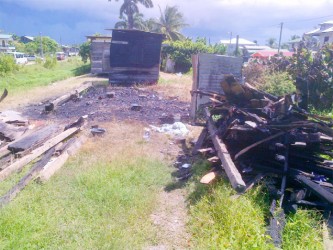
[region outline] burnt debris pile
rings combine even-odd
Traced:
[[[196,151],[212,145],[214,154],[209,154],[210,160],[217,156],[233,188],[241,193],[245,192],[255,184],[265,179],[269,190],[273,198],[272,206],[281,206],[286,211],[295,211],[299,205],[313,207],[329,213],[332,209],[333,199],[333,187],[332,183],[333,175],[333,136],[332,123],[330,119],[312,114],[303,109],[306,98],[300,99],[300,95],[292,94],[279,98],[259,90],[247,83],[243,84],[238,83],[232,75],[226,75],[221,85],[225,95],[197,90],[196,94],[209,96],[211,101],[205,108],[206,120],[206,126],[199,138],[195,147]]]

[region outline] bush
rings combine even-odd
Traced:
[[[274,95],[279,96],[283,96],[291,93],[296,92],[296,88],[290,76],[287,72],[277,72],[275,73],[269,74],[265,74],[265,75],[262,80],[262,81],[258,87],[259,89],[267,92]]]
[[[181,72],[185,73],[189,71],[192,65],[192,58],[191,60],[192,55],[200,53],[206,53],[225,54],[225,46],[217,44],[213,46],[207,45],[204,39],[199,39],[195,42],[188,39],[183,41],[169,41],[164,44],[168,45],[162,48],[162,55],[163,59],[166,59],[168,55],[175,63],[175,72]]]
[[[288,68],[289,73],[292,75],[293,79],[300,78],[308,82],[309,100],[309,104],[313,106],[316,110],[325,110],[332,109],[333,105],[333,44],[328,44],[322,48],[315,54],[305,48],[300,47],[296,55],[290,60],[290,64]]]
[[[45,68],[50,69],[55,68],[55,67],[57,63],[57,59],[54,57],[47,56],[45,59],[45,61],[43,65]]]
[[[12,73],[10,72],[17,71],[19,69],[18,64],[17,66],[14,59],[11,55],[1,54],[0,57],[0,75],[6,75],[8,73]]]

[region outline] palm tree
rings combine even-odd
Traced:
[[[147,31],[147,22],[148,21],[144,20],[144,15],[140,13],[135,13],[133,16],[133,29],[144,30],[142,31]],[[129,27],[128,19],[124,16],[120,18],[122,19],[116,23],[115,26],[116,29],[128,29]]]
[[[179,32],[182,28],[187,26],[184,19],[183,14],[178,10],[177,6],[171,6],[173,7],[166,6],[166,7],[163,13],[160,7],[160,14],[161,14],[160,18],[156,21],[155,26],[156,24],[156,29],[155,31],[162,33],[166,35],[167,39],[172,40],[183,40],[185,37]]]
[[[120,18],[123,18],[124,15],[126,15],[128,24],[127,27],[129,29],[133,29],[134,27],[134,15],[137,13],[139,13],[138,3],[140,3],[146,7],[147,8],[151,8],[153,7],[153,3],[152,0],[124,0],[124,3],[121,5],[120,10]],[[116,0],[114,1],[118,1],[120,0]],[[112,1],[110,0],[109,0],[107,1]]]

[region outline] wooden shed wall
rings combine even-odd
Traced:
[[[112,35],[112,41],[110,49],[110,62],[111,68],[109,76],[109,82],[112,83],[128,84],[137,83],[157,83],[159,76],[160,58],[162,39],[163,41],[163,35],[154,33],[132,30],[113,30]]]
[[[223,79],[225,74],[233,74],[236,78],[241,79],[242,75],[242,69],[243,59],[240,57],[235,57],[219,55],[211,54],[198,54],[192,56],[193,76],[193,81],[192,90],[214,91],[223,94],[223,91],[220,84]],[[210,102],[209,97],[203,96],[192,95],[191,106],[191,118],[195,120],[196,118],[196,114],[201,105]]]
[[[110,71],[110,48],[111,42],[104,41],[100,41],[96,40],[98,41],[92,41],[90,49],[91,57],[91,73],[100,74],[109,73]]]

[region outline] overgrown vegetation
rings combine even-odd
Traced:
[[[88,73],[90,68],[85,64],[78,58],[74,58],[70,60],[63,62],[54,64],[54,58],[50,58],[50,61],[46,60],[45,63],[38,63],[34,65],[25,65],[19,68],[19,70],[11,73],[8,73],[4,76],[0,76],[0,89],[7,88],[11,93],[16,92],[25,91],[25,90],[40,86],[47,85],[53,82],[86,73]]]
[[[83,62],[86,63],[87,63],[88,59],[90,60],[90,49],[91,43],[92,42],[88,41],[80,45],[79,54],[80,55]]]
[[[330,110],[333,108],[333,44],[327,44],[315,53],[305,48],[305,46],[301,45],[296,54],[291,58],[281,57],[272,57],[270,60],[263,64],[251,63],[244,69],[244,75],[249,82],[257,85],[270,92],[278,95],[287,91],[294,92],[295,88],[291,86],[291,83],[295,85],[297,77],[307,82],[308,82],[309,104],[315,109],[319,111]]]
[[[169,41],[165,42],[165,46],[162,49],[162,56],[165,60],[168,57],[175,62],[175,72],[181,72],[185,73],[189,71],[192,66],[192,61],[191,59],[192,55],[199,53],[206,53],[225,54],[225,47],[221,44],[211,45],[207,45],[206,40],[204,39],[199,39],[195,42],[189,39],[182,41],[173,41],[175,42]]]
[[[203,185],[199,183],[199,177],[203,176],[209,170],[209,165],[205,162],[200,162],[194,166],[194,176],[189,187],[190,193],[189,199],[190,203],[190,221],[189,226],[192,233],[192,243],[194,249],[266,249],[264,250],[274,249],[267,231],[267,221],[269,214],[269,207],[270,201],[267,191],[263,185],[256,187],[246,194],[238,197],[227,180],[223,179],[210,186]],[[318,215],[314,216],[317,213],[300,210],[295,214],[288,215],[287,222],[283,235],[283,249],[291,250],[298,249],[322,249],[322,232]]]
[[[2,77],[8,74],[18,70],[19,69],[18,65],[16,65],[15,61],[12,55],[0,54],[0,76],[2,76]]]

